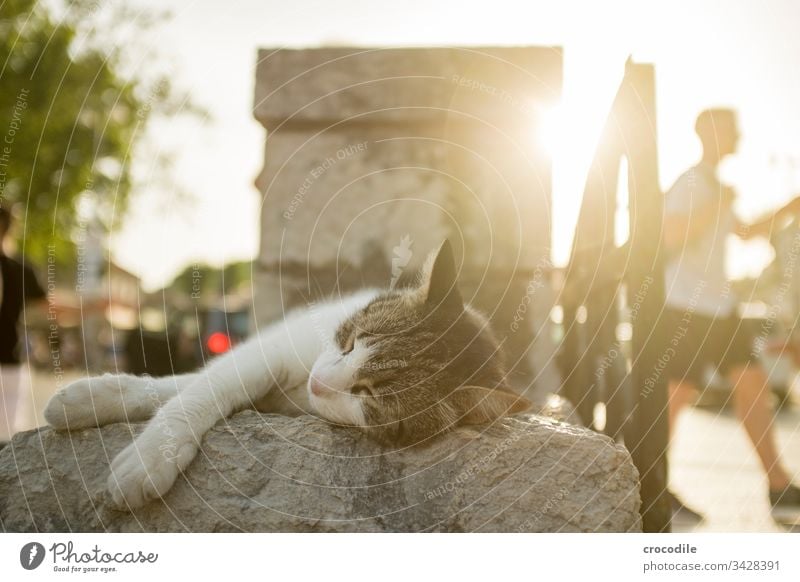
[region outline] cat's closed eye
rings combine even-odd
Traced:
[[[361,397],[372,396],[372,390],[366,384],[362,383],[358,383],[351,387],[350,391],[353,396],[359,396]]]
[[[342,355],[346,355],[351,353],[354,349],[356,337],[356,333],[354,332],[349,335],[349,336],[341,350]]]
[[[346,355],[350,354],[353,350],[355,346],[356,341],[363,338],[366,334],[363,332],[355,332],[351,333],[341,351],[342,355]]]

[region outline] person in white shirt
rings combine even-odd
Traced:
[[[800,489],[794,486],[777,450],[773,427],[773,413],[770,406],[767,374],[756,358],[753,333],[737,315],[738,301],[731,289],[724,269],[726,240],[731,233],[745,239],[769,235],[783,220],[800,213],[800,198],[795,199],[768,217],[754,224],[744,224],[737,219],[732,209],[735,194],[731,188],[720,183],[717,177],[717,168],[722,159],[735,152],[739,136],[735,112],[727,109],[710,109],[699,114],[695,128],[703,147],[703,156],[699,163],[680,176],[665,196],[664,243],[667,254],[665,265],[666,306],[663,315],[665,345],[663,358],[667,363],[664,369],[669,383],[669,415],[671,431],[675,426],[678,413],[693,398],[698,385],[703,386],[705,369],[711,363],[732,385],[735,410],[765,470],[773,509],[800,506]],[[674,509],[693,513],[673,496]]]

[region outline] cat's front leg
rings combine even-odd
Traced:
[[[113,460],[107,485],[114,503],[120,509],[135,509],[149,501],[162,496],[170,489],[177,477],[195,457],[204,434],[219,420],[244,407],[248,399],[262,397],[269,387],[266,377],[241,379],[226,369],[222,375],[219,370],[208,370],[157,412],[140,435]],[[234,359],[233,354],[223,359]]]
[[[217,422],[263,398],[274,385],[277,378],[293,379],[294,374],[286,371],[286,349],[280,350],[278,340],[284,339],[285,335],[274,333],[263,337],[255,337],[215,360],[174,398],[161,408],[149,422],[143,433],[113,459],[107,485],[114,503],[120,509],[134,509],[153,499],[164,495],[171,487],[179,474],[186,468],[196,455],[204,435]]]
[[[44,410],[44,416],[50,425],[57,429],[78,429],[104,425],[116,422],[134,422],[148,419],[165,403],[196,378],[199,374],[190,374],[160,378],[154,378],[147,376],[139,377],[126,374],[106,374],[101,376],[84,378],[74,381],[57,391],[48,402]]]
[[[194,434],[185,418],[175,417],[170,418],[169,411],[162,409],[148,424],[144,432],[115,457],[111,465],[111,472],[107,484],[114,506],[124,510],[133,510],[152,500],[162,496],[169,491],[180,473],[187,467],[197,454],[199,438]]]
[[[332,336],[338,321],[343,317],[341,308],[333,304],[316,309],[293,313],[213,361],[173,398],[156,413],[140,436],[114,459],[108,481],[108,487],[115,505],[121,509],[134,509],[155,498],[164,495],[196,455],[203,437],[219,420],[247,407],[255,407],[279,381],[284,387],[302,385],[321,350],[325,337]]]

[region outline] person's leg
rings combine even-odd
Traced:
[[[673,438],[678,417],[681,411],[695,398],[696,390],[694,382],[687,380],[670,380],[668,384],[669,426],[669,436],[671,441]]]
[[[16,411],[16,422],[12,427],[15,432],[30,430],[36,427],[35,413],[32,390],[32,382],[30,368],[28,365],[19,367],[18,396]]]
[[[14,432],[17,404],[19,397],[19,365],[14,365],[0,364],[0,442],[6,442],[10,440]]]
[[[676,432],[677,420],[681,411],[696,397],[696,386],[694,381],[685,380],[669,380],[668,387],[669,443],[673,441]],[[700,522],[704,519],[701,514],[688,506],[670,489],[668,494],[674,519],[680,520],[687,524]]]
[[[791,481],[781,462],[777,449],[773,428],[773,414],[769,400],[768,377],[761,366],[754,363],[732,367],[727,377],[733,386],[733,395],[736,414],[740,418],[766,472],[771,490],[779,490],[785,488]]]
[[[669,436],[668,446],[672,446],[675,438],[680,413],[695,399],[698,382],[701,378],[698,371],[704,367],[708,356],[701,348],[705,339],[711,320],[699,314],[692,314],[689,310],[683,309],[679,310],[667,309],[665,313],[664,326],[661,331],[665,342],[663,356],[668,358],[665,374],[668,380],[668,414]],[[704,519],[701,514],[685,504],[672,488],[672,483],[667,492],[671,507],[673,522],[685,525],[695,525]]]

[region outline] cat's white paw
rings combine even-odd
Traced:
[[[44,416],[48,423],[56,429],[75,429],[99,426],[115,420],[119,417],[123,403],[124,381],[116,376],[108,374],[100,377],[86,378],[75,381],[55,393],[45,407]]]
[[[166,441],[160,444],[152,435],[144,434],[119,453],[112,463],[107,485],[114,505],[121,510],[133,510],[156,498],[161,497],[169,491],[179,474],[191,461],[196,455],[198,449],[195,443],[185,438],[178,439],[174,436],[168,437]]]

